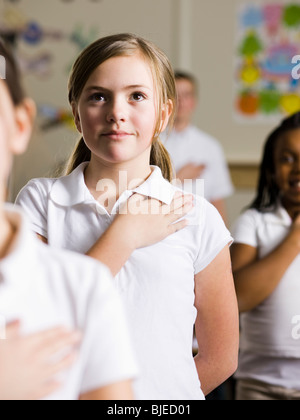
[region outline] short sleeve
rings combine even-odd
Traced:
[[[194,266],[195,266],[195,275],[202,271],[213,262],[213,261],[224,248],[231,245],[233,241],[230,233],[226,227],[222,218],[216,208],[205,200],[203,200],[202,205],[201,218],[199,226],[200,250]]]
[[[48,239],[47,211],[48,192],[46,182],[54,182],[51,180],[45,180],[45,186],[41,181],[37,180],[33,180],[28,183],[21,191],[17,197],[16,201],[16,205],[20,206],[25,214],[26,214],[31,223],[32,229],[34,232]]]
[[[127,380],[132,380],[136,378],[138,374],[138,370],[133,352],[124,310],[122,303],[117,291],[113,286],[113,279],[106,267],[103,267],[101,273],[97,268],[94,272],[94,286],[91,290],[90,296],[87,305],[88,310],[86,315],[84,329],[84,338],[81,350],[84,360],[84,369],[81,390],[81,394],[94,391],[102,387]]]
[[[258,246],[257,229],[257,210],[248,210],[236,221],[231,230],[234,238],[235,243],[243,244],[251,246],[255,248],[259,247]]]

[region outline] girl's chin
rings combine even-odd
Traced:
[[[298,206],[300,207],[300,191],[299,193],[295,193],[291,194],[285,196],[282,201],[287,205],[291,207]]]
[[[127,144],[114,144],[110,143],[107,147],[98,149],[92,149],[93,154],[98,157],[99,161],[106,162],[109,164],[123,164],[135,161],[137,165],[139,161],[145,162],[145,160],[150,161],[151,144],[147,147],[138,147]]]
[[[110,155],[103,156],[101,160],[104,162],[107,162],[108,164],[121,165],[126,163],[134,159],[134,157],[128,155],[120,154],[108,154]]]
[[[121,164],[134,161],[137,162],[140,158],[143,162],[145,160],[145,156],[150,159],[150,152],[146,151],[146,153],[144,150],[140,151],[132,150],[132,151],[121,149],[123,148],[114,148],[113,150],[105,151],[107,152],[102,155],[102,160],[115,164]]]

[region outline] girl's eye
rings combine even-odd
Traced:
[[[284,156],[282,156],[281,161],[281,163],[286,164],[293,164],[294,162],[294,158],[292,156],[286,155]]]
[[[137,92],[131,95],[132,100],[136,102],[140,102],[146,99],[146,97],[143,93]]]
[[[92,95],[89,98],[90,101],[99,102],[104,102],[106,99],[104,95],[100,93],[96,93]]]

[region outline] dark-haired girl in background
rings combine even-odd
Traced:
[[[237,400],[300,400],[300,356],[299,327],[298,323],[300,312],[300,112],[287,119],[271,134],[267,141],[261,166],[257,197],[249,209],[238,220],[234,229],[235,244],[232,248],[232,260],[240,311],[242,315],[242,331],[240,361],[238,374]]]

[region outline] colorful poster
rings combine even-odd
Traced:
[[[296,2],[270,2],[263,1],[240,6],[238,12],[238,23],[235,68],[235,85],[234,112],[239,121],[258,122],[270,122],[291,114],[300,110],[300,4]]]

